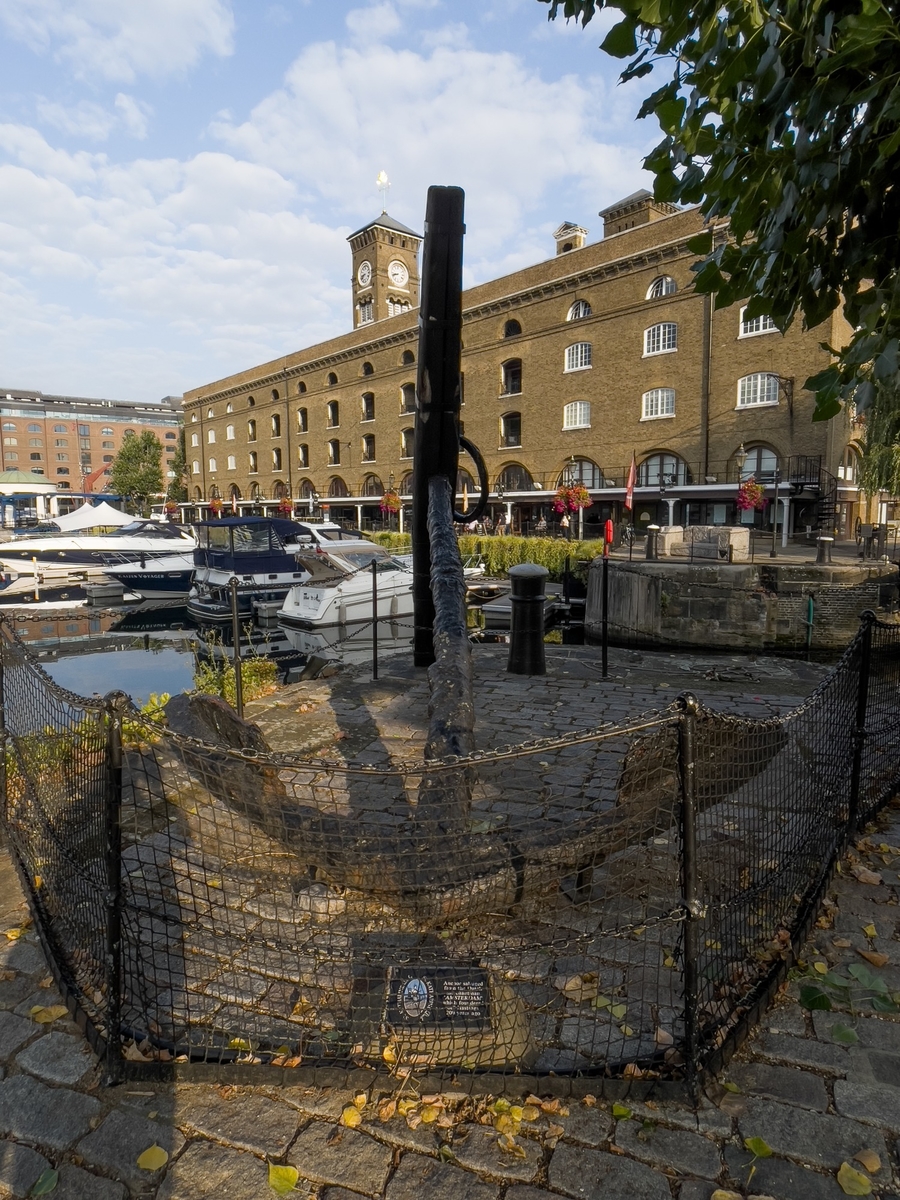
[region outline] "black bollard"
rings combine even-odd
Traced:
[[[652,524],[647,528],[646,559],[649,561],[658,561],[658,535],[661,528],[657,525]]]
[[[817,554],[816,552],[816,565],[828,565],[832,563],[832,549],[834,538],[830,536],[821,536],[816,539]]]
[[[545,567],[525,562],[510,568],[509,575],[511,586],[511,631],[508,673],[527,675],[546,675],[544,645],[544,585],[549,573]]]

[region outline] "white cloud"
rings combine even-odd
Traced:
[[[140,75],[160,77],[191,67],[206,51],[221,56],[232,54],[234,18],[227,0],[0,0],[0,19],[8,35],[38,53],[51,53],[56,62],[68,64],[76,78],[87,80],[94,78],[131,83]]]
[[[122,125],[129,134],[137,139],[143,139],[147,136],[148,119],[152,112],[151,105],[120,92],[116,95],[114,103]]]
[[[36,113],[41,122],[74,137],[95,141],[105,141],[116,127],[122,128],[127,134],[138,139],[146,138],[148,127],[148,119],[153,110],[148,104],[123,93],[117,93],[114,102],[115,111],[111,112],[96,102],[81,100],[77,105],[54,102],[42,96],[36,97]]]
[[[376,41],[397,33],[404,27],[393,3],[385,2],[366,8],[350,10],[345,19],[347,28],[353,37],[361,43]]]

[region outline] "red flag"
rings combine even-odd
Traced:
[[[237,516],[237,498],[236,493],[232,493],[232,513]]]
[[[629,468],[626,485],[626,491],[624,505],[625,509],[630,511],[633,510],[633,499],[636,480],[636,459],[633,451],[632,461]]]

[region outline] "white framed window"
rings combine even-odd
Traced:
[[[368,299],[360,302],[358,307],[359,313],[359,324],[362,325],[374,322],[374,305],[372,299]]]
[[[592,344],[588,342],[580,342],[567,347],[565,353],[565,371],[567,372],[591,368],[592,364]]]
[[[674,279],[667,275],[655,277],[648,289],[646,297],[648,300],[657,299],[673,294],[677,291],[677,286]]]
[[[563,413],[563,429],[574,429],[589,428],[591,423],[591,406],[589,401],[575,401],[564,406]]]
[[[738,382],[738,391],[737,404],[738,408],[763,405],[776,405],[779,401],[779,391],[778,376],[771,373],[755,373],[742,377]]]
[[[654,388],[643,394],[642,420],[646,420],[667,417],[673,417],[675,413],[675,390],[671,388]]]
[[[214,429],[209,429],[207,435],[208,444],[209,443],[211,444],[216,442],[216,433]]]
[[[235,429],[234,425],[230,425],[226,426],[226,440],[235,440]]]
[[[200,464],[198,460],[194,460],[192,463],[192,475],[200,475]]]
[[[740,337],[749,337],[767,333],[778,332],[777,326],[771,317],[767,315],[761,315],[745,320],[746,305],[740,309]]]
[[[213,419],[214,415],[214,411],[211,407],[207,411],[207,418],[209,419]]]
[[[199,434],[195,432],[191,436],[191,446],[195,447],[199,446]]]
[[[592,313],[591,305],[585,300],[579,299],[572,304],[567,315],[567,321],[573,321],[583,319],[590,316]]]
[[[226,414],[232,412],[233,410],[233,405],[231,402],[227,402],[225,410]]]
[[[653,326],[644,331],[644,356],[670,352],[677,350],[677,323],[665,322]]]
[[[409,459],[414,457],[414,429],[408,428],[401,431],[401,458]]]
[[[191,421],[192,423],[196,423],[198,419],[197,414],[193,413],[191,417]]]
[[[400,315],[410,309],[410,302],[405,300],[394,299],[388,298],[388,316],[393,316]]]
[[[236,456],[230,454],[227,459],[227,468],[230,472],[236,470]]]
[[[272,449],[272,466],[274,471],[281,471],[282,467],[282,451],[280,447]]]
[[[217,462],[214,457],[210,457],[208,461],[208,468],[210,472],[215,472],[217,469]]]
[[[251,451],[249,454],[249,473],[258,473],[258,455],[256,451]]]

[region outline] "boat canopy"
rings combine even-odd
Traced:
[[[65,533],[93,528],[123,526],[134,522],[134,517],[119,510],[104,501],[97,506],[86,502],[72,512],[53,518],[53,524]]]

